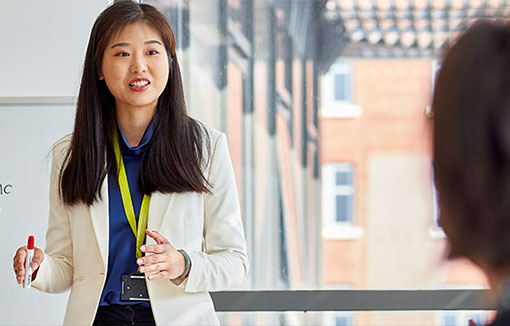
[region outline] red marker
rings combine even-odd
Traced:
[[[34,236],[30,235],[28,239],[27,250],[27,254],[25,262],[25,276],[23,282],[23,288],[30,288],[31,286],[32,270],[31,265],[34,255],[34,243],[35,241]]]

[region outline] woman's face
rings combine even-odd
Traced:
[[[100,79],[104,79],[109,90],[115,98],[117,109],[130,110],[155,109],[159,97],[166,86],[169,73],[169,63],[167,53],[163,42],[158,32],[142,22],[137,22],[126,26],[111,40],[104,52]]]

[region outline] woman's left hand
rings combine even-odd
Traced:
[[[148,279],[151,280],[174,279],[180,276],[185,271],[186,263],[184,256],[172,246],[172,244],[162,235],[159,232],[146,230],[146,234],[155,240],[156,244],[146,244],[141,247],[141,251],[146,254],[151,252],[151,255],[146,255],[137,259],[137,263],[139,266],[139,271],[148,274]],[[176,284],[180,284],[184,279],[177,281],[172,281]]]

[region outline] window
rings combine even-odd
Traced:
[[[322,287],[342,283],[352,284],[355,289],[413,289],[432,288],[464,278],[463,268],[456,268],[447,275],[438,266],[439,247],[446,243],[427,236],[434,223],[430,167],[431,157],[428,129],[430,122],[423,113],[431,96],[433,58],[421,52],[415,57],[416,48],[402,49],[399,41],[394,49],[382,44],[370,45],[366,40],[355,43],[335,17],[345,19],[361,1],[248,1],[238,0],[206,1],[198,7],[181,0],[146,1],[159,6],[169,17],[177,37],[178,53],[189,112],[196,118],[227,133],[240,197],[252,271],[245,289],[285,289]],[[317,173],[323,164],[332,164],[327,173]],[[310,41],[325,36],[326,43]],[[333,5],[339,10],[327,9]],[[352,323],[357,321],[354,313]]]
[[[323,180],[324,186],[323,196],[325,200],[324,203],[324,209],[327,219],[333,222],[333,224],[352,224],[354,215],[353,211],[354,207],[353,201],[354,197],[353,173],[354,169],[352,164],[346,163],[341,163],[339,164],[333,164],[325,165],[325,171]]]
[[[322,321],[320,321],[320,324],[330,326],[350,326],[354,324],[353,321],[353,313],[351,312],[324,312]]]
[[[323,232],[325,237],[360,237],[359,230],[356,231],[354,226],[355,216],[355,203],[354,166],[350,163],[323,164],[322,192],[323,208]]]
[[[332,65],[328,74],[331,79],[329,83],[333,86],[333,92],[331,95],[335,102],[352,102],[351,80],[352,70],[352,66],[350,62],[346,61],[338,61]]]
[[[430,48],[402,47],[397,33],[394,46],[388,45],[386,35],[379,44],[370,44],[369,33],[379,30],[377,18],[382,12],[377,9],[382,1],[294,1],[215,0],[198,2],[179,0],[146,0],[156,5],[168,16],[176,35],[176,43],[188,109],[192,116],[227,133],[240,196],[252,272],[244,289],[273,290],[305,288],[312,289],[342,282],[353,284],[353,289],[430,289],[441,287],[445,284],[474,283],[472,268],[465,265],[443,272],[438,263],[442,241],[428,241],[427,232],[433,225],[431,177],[428,173],[432,155],[423,111],[428,103],[432,81],[431,63],[442,43],[434,39]],[[55,140],[71,131],[75,108],[62,97],[56,102],[46,96],[60,92],[22,87],[13,93],[3,90],[3,106],[0,110],[0,136],[22,134],[26,126],[44,136],[25,149],[21,147],[14,150],[10,141],[0,142],[2,153],[14,153],[2,161],[5,167],[0,184],[9,181],[20,185],[18,198],[42,198],[31,181],[48,179],[21,173],[20,163],[42,160],[42,149],[38,144],[43,141],[45,154],[50,148],[49,137]],[[460,8],[434,6],[432,16],[427,1],[415,1],[394,1],[400,9],[389,20],[389,28],[399,30],[401,23],[421,23],[424,19],[431,26],[449,24],[449,19],[460,12],[467,17],[481,6],[488,7],[487,17],[495,13],[489,1],[483,2],[473,11],[470,5]],[[336,170],[320,180],[316,171],[321,163],[350,162],[350,180],[337,183]],[[391,325],[385,312],[353,312],[352,324],[368,325],[358,315],[369,315],[372,325]],[[412,325],[418,314],[443,325],[438,312],[387,312],[396,315],[412,315],[402,325]],[[4,324],[38,324],[13,313],[13,319],[2,317]],[[57,114],[65,107],[65,124],[54,120],[48,125],[48,112]],[[18,207],[38,212],[47,210],[47,201]],[[244,324],[278,325],[281,320],[266,322],[251,315]],[[32,95],[21,101],[15,94],[41,95],[42,111],[34,105]],[[45,230],[45,219],[34,219],[31,228]],[[2,216],[9,216],[9,208],[0,202]],[[350,194],[337,194],[333,191],[343,187],[350,190]],[[318,109],[325,117],[317,129]],[[231,323],[238,326],[244,322],[244,315]],[[75,41],[85,44],[87,32]],[[364,238],[354,241],[343,241],[356,235]],[[402,17],[426,17],[410,21]],[[33,123],[22,123],[29,116]],[[97,13],[99,5],[89,12]],[[322,239],[321,233],[332,239]],[[66,32],[58,38],[69,37]],[[322,207],[322,199],[329,203]],[[27,217],[39,214],[22,214]]]
[[[449,312],[444,312],[440,314],[439,323],[441,325],[449,326],[468,325],[469,320],[474,321],[476,325],[485,325],[487,320],[486,312],[482,311],[447,311]]]
[[[446,326],[455,326],[456,324],[456,316],[449,314],[444,316],[444,323],[442,323]]]
[[[361,114],[361,108],[354,103],[353,94],[353,74],[354,72],[352,62],[345,60],[337,60],[331,67],[321,80],[322,88],[322,104],[321,111],[323,116],[330,117],[348,118],[359,117]]]
[[[348,326],[352,325],[351,319],[351,315],[349,314],[344,314],[340,315],[340,314],[335,316],[335,325],[338,326]]]
[[[352,223],[353,219],[353,200],[354,190],[353,186],[352,177],[353,172],[351,166],[346,166],[344,167],[340,167],[336,170],[335,174],[334,195],[335,207],[334,212],[335,222],[340,223]]]
[[[334,75],[334,101],[351,101],[351,73],[348,71],[344,71],[338,72]]]

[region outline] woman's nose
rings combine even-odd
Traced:
[[[147,65],[142,55],[135,55],[137,56],[133,56],[133,60],[132,64],[130,68],[130,72],[134,74],[144,72],[147,70]]]

